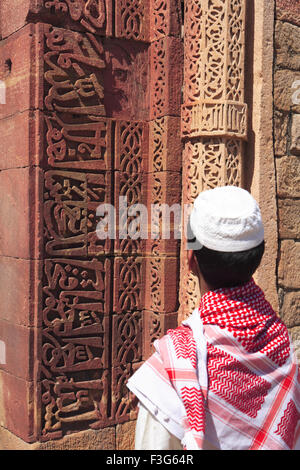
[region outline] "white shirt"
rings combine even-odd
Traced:
[[[140,402],[139,404],[139,411],[136,425],[135,440],[135,450],[184,450],[180,440],[169,432]],[[219,450],[207,441],[204,441],[203,450]]]
[[[139,405],[139,411],[136,425],[135,440],[135,450],[183,450],[180,440],[169,432],[140,402]]]

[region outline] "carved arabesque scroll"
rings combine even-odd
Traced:
[[[247,106],[244,101],[244,60],[245,38],[245,16],[246,2],[242,0],[189,0],[184,2],[185,11],[184,30],[184,48],[185,52],[184,73],[184,102],[182,106],[181,123],[182,138],[184,142],[182,204],[191,204],[200,192],[222,185],[242,185],[242,172],[243,142],[247,137]],[[198,303],[200,294],[197,279],[188,270],[187,261],[186,240],[183,240],[181,251],[181,263],[180,314],[181,320],[191,313]]]

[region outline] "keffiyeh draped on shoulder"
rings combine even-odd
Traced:
[[[287,329],[266,300],[261,289],[252,280],[244,286],[210,291],[202,297],[200,306],[180,327],[168,331],[164,337],[154,343],[156,351],[129,380],[128,387],[168,430],[182,441],[183,447],[189,450],[202,449],[204,440],[221,449],[285,450],[300,448],[300,403],[299,370],[293,354]]]

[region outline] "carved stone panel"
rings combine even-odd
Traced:
[[[243,155],[243,141],[247,140],[247,106],[244,100],[244,86],[245,12],[245,2],[241,0],[192,0],[184,3],[185,7],[184,46],[185,51],[183,103],[181,117],[181,134],[184,142],[183,163],[183,178],[182,201],[190,206],[201,191],[224,185],[243,185],[242,159]],[[181,278],[180,301],[181,307],[180,318],[182,319],[191,313],[198,303],[200,295],[197,278],[188,270],[186,243],[184,238],[181,248]]]

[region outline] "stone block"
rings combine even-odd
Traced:
[[[287,154],[288,137],[288,133],[289,117],[287,113],[283,113],[278,110],[275,110],[274,117],[274,150],[276,156],[283,156]]]
[[[40,308],[41,282],[42,277],[41,266],[41,262],[34,260],[25,260],[18,258],[8,257],[0,257],[0,295],[2,307],[0,313],[0,319],[22,327],[40,326],[41,321],[41,317],[38,313]]]
[[[0,172],[0,224],[2,231],[0,242],[0,255],[26,259],[36,259],[41,257],[42,247],[42,238],[41,221],[42,211],[40,206],[42,197],[41,195],[42,187],[42,173],[40,169],[36,168],[20,168],[14,169],[4,170]]]
[[[108,427],[97,431],[91,430],[83,431],[64,436],[62,439],[55,440],[42,443],[35,443],[35,449],[44,451],[53,450],[59,451],[72,450],[76,451],[79,450],[116,450],[116,434],[115,427]]]
[[[142,172],[142,168],[138,161],[134,161],[134,158],[129,157],[127,163],[127,168],[122,167],[122,171],[116,171],[114,174],[115,180],[114,201],[116,228],[115,234],[114,253],[121,256],[140,255],[145,252],[145,246],[148,235],[149,213],[147,206],[147,175]],[[134,168],[141,168],[141,172],[136,172]]]
[[[279,284],[287,288],[294,289],[299,289],[300,285],[300,242],[296,241],[288,240],[284,240],[281,244],[280,258],[278,270],[278,280]]]
[[[4,342],[6,349],[6,363],[1,365],[1,369],[9,374],[27,381],[33,380],[34,372],[32,365],[37,351],[34,350],[35,342],[35,336],[38,331],[34,329],[12,324],[7,321],[0,320],[0,339]]]
[[[136,421],[130,421],[130,422],[119,424],[116,427],[116,450],[134,450],[135,442],[135,433]]]
[[[117,313],[132,312],[141,311],[144,305],[145,289],[145,259],[141,257],[131,256],[126,257],[116,257],[114,261],[114,286],[113,290],[114,294],[113,311]]]
[[[150,120],[156,119],[165,115],[180,116],[181,95],[181,91],[183,80],[183,46],[180,38],[170,37],[166,37],[152,43],[150,47],[150,72],[151,76],[150,95]]]
[[[300,83],[300,71],[281,70],[275,71],[274,78],[274,100],[275,108],[281,111],[288,112],[293,111],[300,114],[300,92],[297,91],[300,87],[295,88],[295,83],[299,81]]]
[[[170,329],[176,328],[178,325],[178,313],[164,313],[149,311],[143,311],[143,360],[147,360],[155,351],[153,344],[155,340],[160,338]]]
[[[276,65],[286,69],[290,69],[299,70],[300,66],[300,28],[296,26],[286,22],[276,21],[275,37],[276,59]]]
[[[181,7],[180,3],[176,0],[170,0],[162,2],[155,0],[150,2],[150,41],[152,42],[157,40],[166,36],[175,36],[179,37],[181,34],[182,16],[180,7]]]
[[[34,442],[36,439],[34,416],[35,396],[36,390],[33,382],[29,382],[0,370],[0,425],[28,443]]]
[[[0,132],[1,136],[0,147],[0,169],[6,169],[24,167],[32,165],[39,165],[41,161],[43,149],[43,119],[39,111],[25,111],[22,113],[13,115],[4,119],[0,120]]]
[[[121,366],[125,366],[130,363],[139,363],[142,359],[142,316],[141,312],[129,312],[118,315],[113,315],[112,320],[112,363],[114,367]]]
[[[300,25],[300,6],[298,0],[276,0],[276,17],[278,20],[287,21],[293,23],[297,25]]]
[[[300,198],[300,158],[293,156],[286,156],[275,160],[276,164],[277,182],[277,193],[279,197],[289,197]]]
[[[175,312],[178,308],[179,269],[179,265],[178,258],[164,257],[158,257],[147,258],[146,280],[145,287],[146,292],[145,303],[145,308],[148,310],[152,310],[156,312],[169,312],[167,313]]]
[[[283,320],[288,328],[292,328],[300,325],[300,291],[294,291],[292,292],[285,292],[283,295],[283,302],[280,311],[280,315]]]
[[[279,228],[279,235],[281,239],[288,238],[296,239],[300,237],[300,200],[295,200],[285,199],[283,200],[279,199],[278,204]]]
[[[15,32],[22,28],[27,22],[27,18],[32,6],[34,1],[35,4],[36,0],[22,0],[21,2],[17,0],[2,0],[0,8],[0,33],[2,38],[5,38]]]
[[[133,394],[130,391],[127,386],[127,383],[129,379],[134,373],[143,363],[136,363],[132,364],[128,363],[119,367],[113,367],[112,372],[112,393],[111,397],[112,411],[112,418],[116,424],[121,424],[130,421],[137,419],[137,409]]]
[[[146,242],[146,250],[147,256],[153,256],[157,257],[166,255],[171,256],[179,256],[179,247],[182,234],[182,216],[181,195],[178,190],[181,186],[181,173],[167,172],[161,172],[149,173],[147,183],[148,192],[147,196],[148,218],[148,239]]]
[[[42,86],[43,86],[42,77],[43,68],[41,60],[42,48],[38,41],[39,37],[38,32],[38,25],[30,24],[1,42],[0,47],[0,79],[5,82],[6,96],[6,104],[0,106],[0,119],[32,109],[42,109],[43,105]]]
[[[125,0],[115,0],[115,34],[117,38],[132,39],[136,41],[149,41],[149,8],[146,2],[136,2],[133,4],[129,3]]]
[[[300,361],[300,328],[299,326],[297,327],[291,328],[289,332],[294,349],[295,353],[295,358],[296,358],[299,365]]]
[[[291,135],[291,141],[290,152],[294,155],[300,155],[300,114],[293,114],[292,120]],[[299,83],[299,89],[300,87],[300,81]]]
[[[61,451],[72,450],[76,451],[81,450],[116,450],[116,432],[115,427],[104,428],[98,431],[90,430],[82,431],[67,435],[60,439],[44,442],[37,442],[30,444],[17,437],[6,429],[0,426],[0,450],[24,450],[31,451],[35,450],[44,451],[52,450]]]
[[[171,116],[164,116],[150,122],[150,128],[149,132],[150,136],[149,141],[149,172],[174,171],[181,171],[182,161],[182,145],[180,135],[180,118]]]
[[[98,224],[101,219],[98,210],[102,205],[111,202],[112,179],[112,172],[98,171],[89,172],[81,171],[72,171],[61,169],[52,169],[45,172],[44,185],[44,202],[43,206],[45,230],[44,242],[46,255],[50,257],[55,256],[67,257],[100,256],[111,252],[112,240],[107,237],[105,232],[100,237],[100,228],[97,235]],[[102,215],[106,215],[104,209]]]

